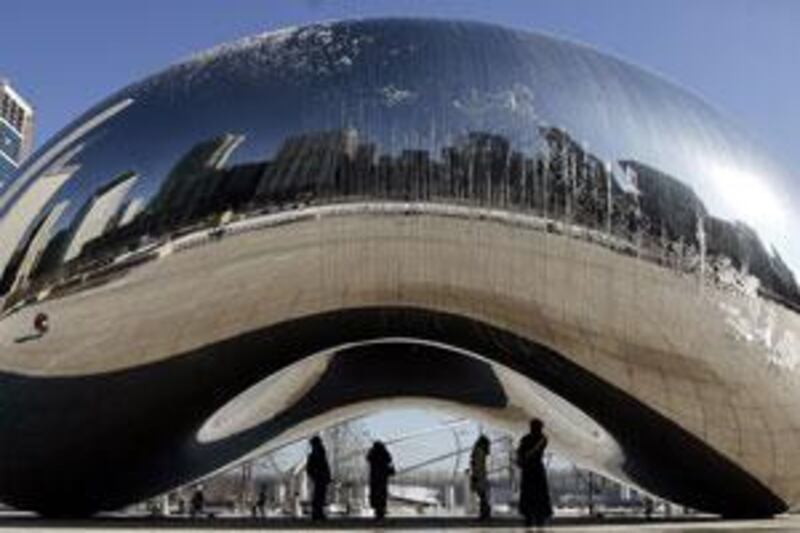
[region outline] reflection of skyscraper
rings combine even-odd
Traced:
[[[70,260],[79,255],[85,243],[103,234],[108,228],[109,223],[119,211],[127,195],[137,180],[137,175],[132,172],[125,172],[97,191],[85,205],[73,224],[73,233],[65,255],[64,260]]]
[[[352,186],[350,174],[347,169],[349,163],[355,158],[358,145],[358,134],[356,130],[346,129],[342,130],[315,132],[290,137],[285,140],[268,170],[258,186],[256,196],[260,198],[278,198],[289,195],[291,191],[314,189],[322,190],[333,189],[335,184],[340,189],[348,189]]]
[[[220,176],[220,171],[238,146],[244,141],[244,136],[228,134],[195,144],[173,167],[153,201],[150,210],[159,226],[173,226],[190,219],[204,197],[208,196],[215,186]]]
[[[626,175],[635,177],[639,207],[647,222],[645,230],[655,238],[665,237],[672,241],[681,240],[687,244],[698,246],[698,222],[707,216],[706,208],[693,189],[678,179],[640,162],[631,160],[622,160],[618,162]]]
[[[25,285],[38,263],[52,235],[54,227],[59,220],[66,209],[69,205],[69,201],[66,200],[59,203],[54,207],[50,211],[36,230],[34,235],[17,271],[15,277],[14,286],[10,289],[12,293]]]
[[[0,218],[0,243],[18,243],[29,230],[30,225],[53,196],[70,177],[80,168],[75,165],[67,165],[56,169],[36,179],[17,201],[20,209],[14,211],[14,214]],[[0,271],[5,270],[9,260],[16,250],[11,246],[1,246],[0,251]]]
[[[507,165],[510,146],[508,139],[504,136],[483,132],[470,132],[467,137],[461,140],[459,148],[466,164],[467,188],[471,197],[487,201],[498,198],[500,194],[500,188],[507,171]]]
[[[144,200],[141,198],[135,198],[125,204],[121,210],[118,225],[120,227],[128,225],[144,209]]]
[[[19,165],[31,151],[33,138],[33,109],[10,85],[8,81],[0,79],[0,192],[4,189]]]

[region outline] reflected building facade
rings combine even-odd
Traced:
[[[673,501],[726,516],[768,516],[800,502],[800,366],[800,292],[795,277],[800,251],[793,235],[796,180],[702,101],[653,75],[580,45],[488,25],[446,21],[382,20],[319,25],[267,34],[207,52],[123,90],[81,117],[20,169],[18,184],[0,195],[1,334],[0,390],[20,416],[0,418],[0,500],[51,515],[109,510],[187,483],[315,430],[332,420],[402,401],[453,410],[522,432],[533,415],[545,420],[552,444],[578,463]],[[38,313],[47,313],[52,328],[38,337],[29,330]]]

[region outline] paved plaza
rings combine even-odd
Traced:
[[[389,519],[379,527],[370,519],[334,519],[314,527],[308,520],[290,519],[270,519],[262,520],[240,519],[217,519],[193,520],[180,518],[174,519],[151,519],[109,518],[80,521],[65,521],[43,520],[28,517],[0,519],[0,533],[11,533],[15,532],[36,533],[83,531],[91,530],[112,533],[177,530],[183,533],[210,531],[263,530],[276,531],[444,531],[544,531],[573,532],[664,532],[687,533],[738,532],[800,532],[800,516],[782,516],[771,520],[735,521],[708,519],[684,520],[656,520],[644,522],[637,518],[607,520],[583,518],[557,520],[554,524],[540,529],[526,529],[517,519],[496,519],[484,524],[465,518],[399,518]]]

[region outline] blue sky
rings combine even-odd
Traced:
[[[546,32],[585,42],[656,71],[698,93],[753,132],[757,138],[796,166],[800,161],[796,148],[800,133],[800,107],[797,96],[800,78],[796,55],[800,52],[800,0],[281,0],[4,0],[0,53],[0,74],[9,77],[38,109],[38,145],[63,127],[68,121],[111,92],[199,50],[266,29],[330,19],[383,16],[426,16],[475,19]]]

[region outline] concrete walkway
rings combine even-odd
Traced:
[[[729,521],[710,519],[686,520],[655,520],[651,522],[644,522],[637,518],[603,520],[581,518],[575,519],[561,519],[540,530],[524,528],[519,520],[501,518],[485,523],[479,523],[471,519],[459,518],[395,518],[378,525],[368,519],[334,519],[319,525],[313,524],[307,520],[287,519],[252,520],[248,519],[218,519],[196,520],[178,518],[172,519],[105,518],[92,520],[72,521],[51,521],[25,517],[0,519],[0,532],[66,532],[91,530],[120,532],[127,531],[161,531],[178,530],[185,532],[254,530],[287,531],[379,531],[383,530],[398,531],[547,531],[572,532],[672,532],[676,533],[735,532],[791,532],[800,531],[800,516],[782,516],[772,520],[740,521]]]

